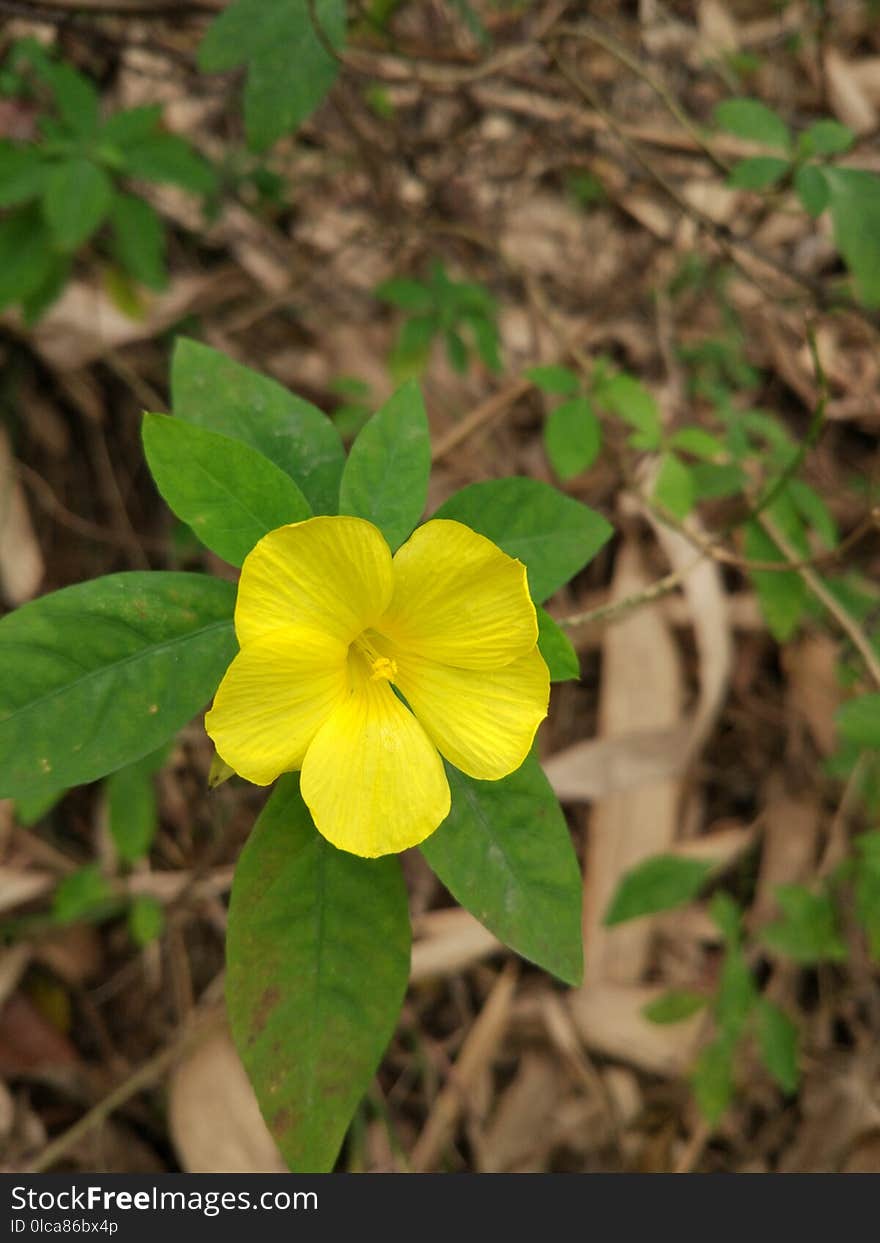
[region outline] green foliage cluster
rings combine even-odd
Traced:
[[[758,99],[736,98],[721,102],[714,113],[718,127],[767,149],[775,154],[750,156],[735,163],[728,182],[738,188],[760,191],[792,187],[803,208],[814,218],[830,210],[836,246],[851,271],[859,297],[867,307],[880,307],[880,178],[876,174],[833,162],[851,150],[857,137],[848,127],[833,119],[819,119],[794,137],[784,119]]]
[[[370,860],[342,854],[318,835],[300,794],[296,774],[280,779],[242,855],[233,886],[227,954],[229,1008],[234,1034],[270,1126],[293,1169],[316,1170],[331,1167],[348,1124],[395,1024],[409,970],[410,935],[406,891],[397,858]],[[111,575],[46,595],[0,620],[0,668],[17,674],[0,679],[0,793],[36,807],[61,788],[106,777],[110,827],[123,868],[149,851],[157,819],[152,778],[170,738],[210,699],[235,650],[232,584],[203,574],[155,571]],[[337,428],[322,412],[270,380],[193,341],[179,340],[172,367],[173,415],[146,414],[143,423],[144,450],[158,489],[178,517],[216,554],[236,566],[265,532],[316,513],[346,513],[369,519],[396,549],[424,516],[430,463],[428,424],[418,385],[409,380],[363,425],[346,457]],[[442,884],[498,937],[527,958],[572,984],[580,981],[582,959],[579,869],[563,813],[535,757],[531,755],[516,773],[498,782],[478,782],[448,767],[453,811],[422,849]],[[525,477],[475,483],[449,498],[436,514],[466,523],[524,562],[534,600],[539,604],[577,573],[612,534],[602,516],[546,484]],[[65,879],[55,898],[54,920],[111,918],[122,913],[117,887],[92,866]],[[555,678],[577,676],[577,662],[561,630],[541,611],[540,644]],[[139,944],[161,930],[161,911],[140,898],[127,907],[128,927]]]
[[[139,180],[174,184],[203,197],[215,191],[217,178],[209,164],[179,137],[163,130],[159,106],[138,107],[103,118],[97,86],[67,63],[53,60],[39,44],[29,40],[16,43],[8,56],[1,82],[5,93],[35,100],[39,104],[38,137],[30,142],[0,141],[0,308],[19,304],[28,323],[35,321],[64,289],[76,254],[94,238],[131,279],[152,289],[162,289],[167,282],[164,227],[158,212],[132,188]]]
[[[401,379],[420,374],[425,368],[433,341],[438,338],[443,341],[450,364],[458,372],[463,373],[468,369],[472,350],[490,371],[497,372],[501,369],[497,323],[497,306],[489,292],[479,283],[452,280],[441,262],[435,260],[425,281],[402,277],[385,281],[376,288],[376,297],[407,313],[390,360],[392,374]]]

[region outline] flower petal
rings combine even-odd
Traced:
[[[539,724],[547,714],[549,694],[549,671],[537,648],[498,670],[464,670],[438,664],[404,653],[398,653],[396,682],[433,743],[452,764],[470,776],[482,780],[497,780],[516,770],[527,757]]]
[[[306,628],[287,626],[255,639],[235,657],[221,683],[204,724],[221,758],[239,774],[257,785],[268,785],[283,772],[298,769],[315,734],[338,705],[346,701],[350,691],[346,645],[337,639]]]
[[[394,556],[394,592],[388,611],[375,627],[398,647],[429,660],[466,669],[497,669],[532,650],[537,640],[536,612],[529,594],[525,567],[468,527],[452,520],[435,519],[418,528]]]
[[[282,626],[297,625],[310,627],[348,643],[385,610],[392,594],[391,553],[379,529],[362,519],[345,516],[321,516],[276,529],[263,537],[243,562],[235,613],[235,629],[242,648],[257,638]]]
[[[318,829],[334,846],[361,856],[372,857],[403,850],[418,844],[439,826],[450,810],[450,792],[440,756],[411,712],[397,698],[386,680],[371,680],[368,671],[353,660],[353,692],[346,702],[334,710],[308,749],[302,769],[301,792]]]

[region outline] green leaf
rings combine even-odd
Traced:
[[[45,60],[34,66],[52,89],[60,118],[71,131],[82,137],[91,137],[98,128],[100,109],[100,95],[92,82],[66,63],[59,64]]]
[[[733,1095],[733,1059],[734,1047],[728,1038],[720,1036],[701,1050],[691,1078],[691,1083],[698,1108],[708,1123],[713,1126],[717,1124],[730,1105]]]
[[[161,936],[165,923],[163,906],[154,897],[147,895],[138,895],[130,906],[128,914],[128,928],[133,941],[139,946],[143,947],[155,941]]]
[[[791,135],[785,122],[773,111],[758,100],[746,98],[736,98],[723,101],[716,107],[714,117],[716,125],[728,132],[742,138],[774,149],[787,150],[791,147]]]
[[[846,703],[840,707],[836,715],[837,729],[842,738],[861,747],[880,748],[880,692],[863,695]]]
[[[706,1006],[709,999],[705,994],[684,990],[670,990],[643,1007],[642,1014],[648,1021],[662,1025],[678,1023],[690,1017]]]
[[[814,123],[800,136],[798,145],[802,153],[808,155],[814,154],[824,156],[843,154],[851,148],[855,141],[856,135],[849,127],[833,119],[823,119]]]
[[[662,437],[660,412],[656,402],[649,390],[632,376],[625,374],[619,374],[598,384],[594,395],[597,403],[627,423],[637,434],[630,439],[633,447],[646,450],[659,449]]]
[[[447,765],[452,801],[450,814],[437,831],[420,846],[431,867],[450,893],[498,938],[521,955],[574,986],[582,977],[581,876],[564,815],[536,757],[531,754],[516,772],[498,781],[476,781]]]
[[[72,266],[71,255],[61,255],[56,252],[49,252],[50,260],[49,267],[42,280],[22,298],[21,303],[24,320],[28,326],[33,325],[63,291],[69,277]]]
[[[231,438],[177,418],[160,414],[145,414],[143,422],[143,442],[147,460],[160,493],[174,513],[191,528],[207,547],[237,567],[267,532],[311,516],[311,510],[300,489],[286,473],[258,451]]]
[[[280,779],[239,859],[232,890],[227,943],[227,1002],[233,1035],[269,1128],[292,1172],[315,1173],[331,1170],[351,1117],[372,1078],[394,1028],[408,982],[411,939],[406,891],[399,861],[391,856],[370,861],[336,849],[318,834],[300,795],[295,774]]]
[[[719,1029],[733,1039],[738,1039],[757,998],[757,992],[753,976],[742,950],[738,944],[728,944],[721,972],[718,993],[714,1008]]]
[[[67,791],[63,788],[54,791],[42,792],[35,796],[17,799],[15,803],[15,818],[18,823],[26,827],[31,827],[44,818],[60,801]]]
[[[162,114],[161,105],[145,105],[118,112],[108,118],[101,127],[98,135],[99,153],[106,148],[115,148],[118,156],[123,157],[126,149],[156,135],[159,130]]]
[[[108,882],[101,873],[97,864],[85,867],[67,875],[60,881],[53,898],[53,917],[58,923],[67,924],[85,920],[98,919],[107,914],[113,903],[113,894]]]
[[[807,586],[797,571],[752,570],[748,572],[754,584],[761,610],[771,634],[778,643],[785,643],[793,636],[802,618],[807,600]],[[751,561],[785,562],[785,557],[780,553],[772,539],[755,520],[745,525],[745,557]]]
[[[762,1061],[772,1077],[786,1094],[790,1095],[796,1092],[799,1084],[799,1036],[797,1027],[781,1009],[765,998],[760,998],[757,1011],[757,1027],[758,1043]]]
[[[195,715],[211,697],[236,649],[232,626],[235,586],[203,575],[185,573],[133,572],[116,574],[69,587],[29,603],[0,620],[0,797],[20,798],[97,779],[153,751]]]
[[[434,297],[431,288],[419,281],[407,278],[394,278],[381,283],[374,291],[376,297],[383,301],[401,309],[417,313],[425,313],[431,311],[434,305]]]
[[[738,903],[727,893],[722,890],[713,895],[709,909],[711,918],[722,933],[725,943],[730,947],[735,947],[739,945],[741,937],[742,911]]]
[[[839,541],[839,534],[836,522],[823,497],[802,479],[791,478],[786,486],[786,490],[799,514],[815,531],[827,548],[832,549],[836,548]]]
[[[689,454],[703,461],[712,462],[719,458],[725,458],[727,454],[724,444],[719,438],[699,427],[686,427],[674,432],[669,442],[672,447]]]
[[[49,235],[37,208],[28,206],[0,219],[0,311],[11,303],[22,301],[35,292],[47,279],[53,268],[53,257]]]
[[[544,365],[526,369],[525,376],[544,392],[553,395],[573,396],[579,392],[581,387],[579,377],[567,367],[555,365]]]
[[[109,775],[106,783],[109,831],[121,862],[130,864],[142,859],[149,853],[158,825],[158,811],[153,776],[168,754],[165,746],[134,763],[126,766]]]
[[[786,160],[777,157],[758,156],[742,159],[734,165],[728,177],[728,183],[731,187],[757,191],[766,189],[778,183],[786,174],[790,166]]]
[[[685,518],[693,508],[695,491],[690,469],[673,454],[667,453],[662,456],[654,488],[654,499],[674,517],[680,519]]]
[[[199,48],[199,67],[206,72],[227,70],[243,64],[249,66],[244,101],[245,125],[249,144],[254,150],[263,151],[281,136],[297,128],[311,114],[330,89],[338,73],[338,62],[329,54],[315,30],[308,0],[276,0],[268,7],[263,0],[237,0],[211,24]],[[314,14],[326,40],[334,48],[341,48],[345,37],[346,11],[344,0],[314,0]]]
[[[172,184],[196,194],[203,195],[212,193],[217,188],[217,177],[210,164],[178,135],[161,131],[121,149],[124,168],[129,174],[149,181]]]
[[[351,448],[342,476],[340,488],[340,512],[367,519],[381,529],[393,551],[409,536],[421,517],[426,503],[431,460],[429,428],[421,392],[417,383],[411,379],[400,388],[362,428]]]
[[[796,171],[794,179],[794,188],[804,208],[812,217],[816,218],[824,212],[830,201],[830,186],[822,169],[812,164],[808,164],[801,167]]]
[[[543,482],[523,477],[512,477],[468,485],[450,498],[436,511],[434,517],[460,521],[490,539],[509,555],[520,559],[527,567],[531,593],[536,602],[544,601],[588,563],[613,534],[613,528],[601,515]]]
[[[48,179],[43,199],[43,207],[46,220],[58,246],[65,251],[75,251],[88,240],[101,224],[109,211],[113,197],[112,184],[104,171],[88,159],[78,157],[59,164]]]
[[[0,140],[0,207],[6,208],[20,205],[41,196],[51,171],[51,165],[45,159],[41,149],[37,144],[22,145]]]
[[[762,930],[761,937],[765,944],[800,963],[811,964],[826,961],[844,961],[847,954],[846,946],[839,934],[835,910],[828,893],[814,893],[800,885],[786,885],[776,888],[775,895],[782,912],[782,917]]]
[[[570,640],[565,632],[544,609],[539,606],[536,609],[539,630],[538,641],[539,650],[549,668],[551,681],[556,682],[580,678],[580,663],[576,652]]]
[[[167,285],[167,275],[164,259],[164,228],[160,217],[150,204],[137,196],[119,193],[115,196],[111,210],[111,221],[114,231],[113,250],[118,261],[136,280],[151,289],[160,290]]]
[[[604,918],[605,926],[611,926],[647,915],[654,914],[687,904],[698,895],[714,865],[710,862],[667,854],[654,856],[626,872],[622,878]]]
[[[340,480],[345,459],[342,441],[336,428],[320,410],[293,394],[274,381],[193,340],[178,338],[173,355],[171,380],[174,414],[190,423],[233,438],[259,451],[294,479],[316,514],[337,513]]]
[[[570,479],[593,464],[601,448],[601,425],[589,401],[583,397],[576,397],[557,406],[548,417],[544,429],[544,441],[548,457],[558,476],[564,480]]]
[[[861,170],[829,167],[823,171],[830,188],[832,220],[836,245],[853,274],[858,294],[866,306],[880,307],[880,177],[873,173]]]

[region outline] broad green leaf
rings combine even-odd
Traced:
[[[233,883],[227,942],[227,1002],[234,1039],[269,1128],[292,1172],[317,1173],[331,1170],[351,1117],[370,1082],[395,1027],[408,982],[411,938],[406,890],[399,861],[392,856],[370,861],[336,849],[318,834],[300,794],[296,775],[281,778],[241,853]]]
[[[205,545],[237,567],[267,531],[311,517],[311,510],[300,489],[286,473],[255,449],[234,439],[168,415],[145,414],[143,424],[143,441],[147,461],[160,493],[174,513],[191,527]]]
[[[719,463],[702,461],[691,466],[691,474],[697,499],[715,499],[741,493],[746,482],[746,477],[741,467],[732,463]]]
[[[340,482],[344,461],[344,450],[338,431],[320,410],[293,394],[274,381],[193,340],[178,338],[173,355],[171,380],[174,414],[190,423],[241,441],[262,453],[294,479],[316,514],[337,513]]]
[[[800,885],[785,885],[777,887],[775,895],[782,913],[782,917],[762,930],[761,937],[765,944],[797,962],[807,965],[825,961],[844,961],[848,950],[838,931],[836,914],[831,899],[827,893],[814,893]]]
[[[210,164],[178,135],[162,131],[122,147],[123,166],[129,174],[153,182],[173,184],[193,193],[203,195],[212,193],[217,188],[217,177]]]
[[[122,150],[154,136],[159,132],[162,114],[161,105],[144,105],[115,113],[104,121],[99,132],[99,151],[103,151],[104,146],[117,147]]]
[[[478,781],[446,766],[453,802],[449,817],[420,847],[430,866],[451,894],[497,937],[521,955],[574,986],[582,977],[581,876],[564,815],[536,757],[531,754],[516,772],[498,781]]]
[[[666,453],[662,457],[654,488],[654,499],[675,518],[682,519],[689,514],[694,505],[695,491],[692,476],[688,467],[674,454]]]
[[[115,196],[111,210],[111,221],[113,228],[113,250],[118,261],[135,280],[154,290],[162,290],[167,283],[167,273],[164,261],[164,229],[161,218],[149,203],[134,195],[120,193]]]
[[[727,455],[723,442],[716,436],[698,427],[684,427],[675,432],[670,439],[670,445],[703,461],[712,462]]]
[[[563,480],[568,480],[591,466],[599,454],[602,436],[600,423],[589,401],[583,397],[576,397],[559,405],[550,414],[544,426],[544,441],[548,457],[558,476]]]
[[[794,188],[805,210],[814,218],[820,216],[828,206],[831,196],[829,183],[822,169],[812,164],[808,164],[801,167],[796,171],[794,179]]]
[[[861,170],[829,167],[824,170],[824,176],[830,188],[831,214],[836,244],[853,275],[859,296],[868,307],[880,307],[880,175]]]
[[[49,251],[50,264],[41,281],[22,298],[21,303],[24,320],[28,326],[33,325],[63,291],[69,277],[72,266],[72,256]]]
[[[731,187],[751,190],[764,190],[778,183],[786,174],[790,166],[787,160],[776,157],[755,156],[742,159],[734,165],[728,177],[728,183]]]
[[[429,429],[421,392],[416,382],[411,380],[404,384],[362,428],[351,448],[342,476],[340,488],[340,512],[367,519],[381,529],[393,551],[409,536],[421,517],[425,507],[431,460]]]
[[[787,642],[794,634],[803,616],[807,601],[807,586],[797,571],[751,570],[749,574],[754,584],[763,615],[772,636],[779,643]],[[744,549],[747,560],[785,563],[785,557],[780,553],[772,539],[755,520],[746,524]]]
[[[581,387],[579,377],[567,367],[556,365],[543,365],[530,368],[525,372],[525,376],[544,392],[553,395],[573,396],[578,393]]]
[[[434,517],[458,520],[490,539],[509,555],[518,558],[527,566],[530,589],[535,602],[543,602],[588,563],[613,534],[613,528],[601,515],[541,481],[519,476],[468,485],[450,498],[436,511]]]
[[[26,299],[42,286],[52,271],[53,259],[50,237],[37,208],[28,206],[0,219],[0,311],[11,303]]]
[[[53,167],[45,159],[38,144],[22,145],[0,140],[0,207],[9,208],[30,201],[41,196]]]
[[[611,926],[636,918],[665,911],[688,903],[698,895],[714,865],[710,862],[671,855],[658,855],[647,859],[624,874],[604,918],[605,926]]]
[[[742,910],[738,903],[726,892],[721,890],[713,895],[709,907],[710,916],[722,933],[725,942],[728,947],[735,947],[740,944],[742,929]]]
[[[401,309],[417,313],[431,312],[434,304],[434,297],[430,287],[419,281],[407,278],[394,278],[381,283],[375,290],[375,296],[381,300]]]
[[[60,118],[69,129],[80,137],[90,138],[99,126],[100,96],[94,84],[67,63],[54,63],[45,58],[34,66],[52,89]]]
[[[642,1014],[648,1021],[661,1025],[678,1023],[690,1017],[706,1006],[709,1000],[705,994],[684,990],[670,990],[643,1007]]]
[[[164,746],[139,760],[116,771],[108,777],[106,785],[109,832],[121,861],[129,865],[148,855],[158,826],[158,810],[153,776],[164,761],[169,749]]]
[[[86,242],[102,223],[110,208],[113,197],[112,185],[106,173],[89,159],[77,157],[60,164],[54,169],[47,182],[43,198],[43,207],[46,221],[59,248],[66,251],[74,251]]]
[[[455,329],[447,329],[444,335],[448,360],[454,371],[462,375],[467,371],[469,359],[468,348],[460,334]]]
[[[83,920],[100,919],[109,912],[113,904],[113,894],[108,882],[96,864],[87,866],[67,875],[60,881],[53,898],[53,917],[58,923],[67,924]]]
[[[338,65],[314,29],[313,18],[319,23],[326,41],[334,48],[341,48],[345,36],[346,8],[344,0],[314,0],[312,12],[308,0],[274,0],[268,7],[264,0],[236,0],[210,26],[199,47],[199,67],[206,72],[224,71],[247,63],[248,73],[244,99],[245,126],[249,143],[254,150],[263,151],[283,135],[297,128],[312,112],[328,92],[338,74]]]
[[[209,701],[236,649],[232,625],[235,589],[232,584],[202,575],[186,573],[134,572],[116,574],[70,587],[31,602],[0,620],[0,797],[19,798],[95,780],[151,752],[186,723]]]
[[[691,1077],[691,1083],[698,1108],[708,1123],[713,1126],[718,1123],[730,1104],[733,1096],[733,1061],[734,1047],[729,1039],[722,1035],[701,1050]]]
[[[880,693],[864,694],[840,706],[836,716],[837,729],[841,737],[862,747],[880,748]]]
[[[773,111],[758,100],[746,98],[736,98],[723,101],[715,108],[714,118],[716,125],[728,132],[742,138],[774,149],[787,150],[791,147],[791,135],[785,122]]]
[[[758,1043],[762,1061],[772,1077],[786,1094],[790,1095],[797,1091],[799,1083],[799,1037],[797,1027],[781,1009],[764,997],[758,1001],[757,1016],[757,1029]]]
[[[538,606],[536,610],[539,629],[538,647],[549,669],[552,682],[571,680],[580,678],[580,663],[576,652],[570,640],[565,632],[544,609]]]
[[[128,911],[128,928],[133,941],[139,946],[146,946],[159,938],[164,928],[165,922],[164,910],[160,902],[150,895],[143,894],[136,897]]]
[[[631,439],[633,447],[650,451],[659,448],[662,437],[662,431],[659,408],[651,392],[631,375],[620,374],[599,383],[594,394],[597,404],[619,417],[632,428],[635,434]]]
[[[807,155],[817,154],[825,156],[843,154],[851,148],[855,141],[856,135],[849,127],[833,119],[823,119],[814,123],[800,135],[798,144],[801,152]]]

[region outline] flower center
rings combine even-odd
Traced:
[[[374,645],[371,632],[365,631],[352,643],[352,648],[358,652],[366,661],[370,669],[371,680],[385,680],[392,681],[396,676],[398,671],[397,664],[395,660],[380,653]]]

